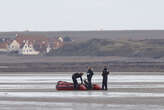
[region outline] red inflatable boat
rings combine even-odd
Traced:
[[[62,81],[58,81],[56,86],[56,90],[74,90],[74,86],[73,83]],[[88,90],[86,85],[84,84],[79,84],[78,90]],[[92,90],[101,90],[101,87],[97,84],[93,84],[92,86]]]

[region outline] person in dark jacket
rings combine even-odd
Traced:
[[[93,70],[91,67],[88,67],[87,76],[88,84],[88,88],[89,90],[92,89],[92,84],[91,79],[92,81],[92,76],[94,75]]]
[[[81,83],[82,85],[83,81],[82,77],[84,73],[75,73],[72,75],[72,79],[74,84],[74,89],[78,89],[78,85],[77,78],[80,78],[81,79]]]
[[[107,66],[104,66],[104,68],[102,72],[103,79],[102,84],[102,90],[105,90],[103,89],[107,90],[108,88],[107,87],[107,83],[109,71],[107,68]]]

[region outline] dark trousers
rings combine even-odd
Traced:
[[[74,86],[74,89],[78,89],[78,83],[76,78],[72,77],[73,82]]]
[[[105,90],[109,89],[107,87],[107,84],[108,76],[103,76],[102,87],[103,91],[105,88]]]
[[[92,85],[91,80],[92,80],[92,76],[87,75],[89,76],[87,76],[88,84],[88,88],[89,90],[92,89]]]

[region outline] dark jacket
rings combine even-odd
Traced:
[[[92,70],[90,69],[88,69],[87,73],[87,77],[92,77],[94,74]]]
[[[81,80],[81,82],[83,82],[82,78],[82,74],[78,73],[74,73],[72,76],[73,80],[74,79],[80,78]]]
[[[106,77],[109,73],[108,69],[106,68],[104,68],[102,74],[103,77]]]

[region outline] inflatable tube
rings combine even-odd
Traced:
[[[101,87],[97,84],[93,84],[92,88],[94,89],[92,90],[101,90]]]
[[[58,81],[56,86],[56,90],[75,90],[74,87],[73,83],[62,81]],[[97,84],[93,84],[92,86],[92,90],[101,90],[101,87]],[[80,84],[77,90],[87,90],[87,88],[84,84]]]
[[[62,81],[58,81],[56,86],[56,90],[74,90],[74,86],[73,83],[66,82]]]

